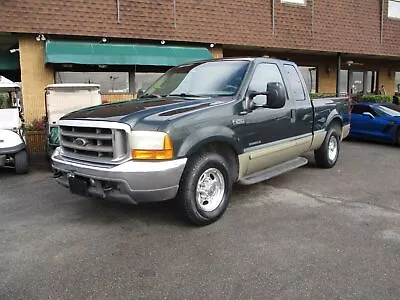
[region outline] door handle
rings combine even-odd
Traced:
[[[295,123],[296,119],[296,110],[295,109],[291,109],[291,123]]]

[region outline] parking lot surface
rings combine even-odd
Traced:
[[[173,202],[135,206],[75,196],[54,182],[48,168],[38,163],[29,175],[17,176],[10,170],[0,170],[0,299],[225,299],[400,299],[400,148],[388,145],[352,141],[343,143],[338,164],[334,169],[327,170],[317,169],[312,160],[309,165],[266,182],[247,187],[235,187],[230,205],[223,218],[213,225],[200,228],[187,225],[178,218]]]

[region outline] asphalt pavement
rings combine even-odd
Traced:
[[[52,176],[45,164],[36,162],[30,175],[17,176],[10,170],[0,170],[0,299],[333,299],[400,299],[400,149],[390,145],[352,141],[342,143],[339,162],[335,168],[328,170],[317,169],[312,159],[309,165],[266,182],[247,187],[235,187],[230,205],[223,218],[213,225],[199,228],[187,225],[178,218],[173,201],[136,206],[74,196],[53,181]]]

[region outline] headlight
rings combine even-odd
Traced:
[[[163,132],[147,131],[131,131],[131,155],[133,159],[148,160],[158,160],[173,159],[173,146],[170,138],[167,134]]]

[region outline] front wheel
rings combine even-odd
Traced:
[[[191,223],[197,225],[207,225],[216,221],[223,215],[228,205],[232,187],[232,178],[229,172],[229,167],[225,158],[218,154],[212,152],[197,155],[191,158],[188,163],[182,176],[180,187],[178,194],[178,198],[180,209],[186,219]]]
[[[337,127],[331,127],[328,131],[324,141],[320,148],[314,152],[315,160],[317,165],[322,168],[332,168],[336,163],[338,159],[340,150],[340,133]]]
[[[21,150],[20,152],[16,153],[14,157],[15,171],[18,174],[25,174],[29,172],[29,162],[28,155],[26,150]]]

